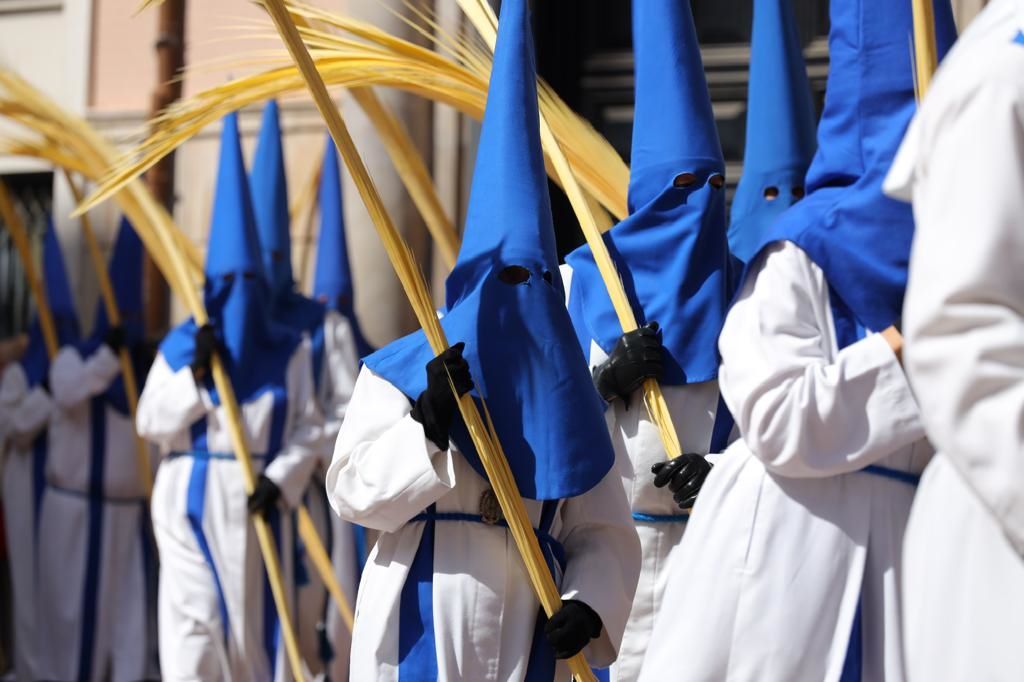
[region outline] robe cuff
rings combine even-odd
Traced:
[[[839,358],[844,366],[844,373],[852,376],[875,374],[875,384],[870,396],[868,410],[870,414],[881,418],[873,419],[871,424],[876,440],[890,444],[889,452],[893,452],[926,437],[918,405],[902,366],[896,355],[881,334],[872,334],[840,351]]]
[[[608,624],[613,615],[623,612],[621,604],[605,603],[609,600],[603,599],[601,594],[595,592],[584,596],[576,589],[572,589],[565,592],[561,597],[563,601],[572,600],[580,601],[586,604],[598,614],[602,621],[602,628],[600,634],[586,645],[582,652],[591,666],[597,668],[606,668],[611,666],[618,657],[618,647],[613,642],[621,643],[625,625],[624,621],[615,638],[608,630]]]

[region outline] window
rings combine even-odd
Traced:
[[[31,295],[19,255],[8,230],[5,225],[0,234],[0,339],[19,333],[27,331],[32,313]],[[48,216],[51,210],[53,177],[51,173],[35,173],[29,174],[4,176],[3,179],[28,232],[36,262],[41,263],[42,240],[48,225]]]

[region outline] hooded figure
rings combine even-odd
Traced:
[[[568,305],[580,341],[594,368],[594,383],[608,404],[608,422],[617,452],[631,464],[622,477],[643,549],[643,569],[619,657],[610,673],[614,680],[633,680],[638,675],[666,585],[667,568],[683,534],[689,511],[710,467],[704,456],[722,452],[730,440],[733,421],[721,402],[716,379],[718,358],[715,342],[729,301],[723,175],[724,167],[690,6],[678,0],[634,0],[632,7],[636,79],[635,112],[629,195],[631,215],[611,230],[605,238],[641,322],[648,325],[624,335],[588,245],[569,254],[562,272],[569,289]],[[642,384],[647,377],[661,380],[664,395],[684,452],[669,463],[659,433],[643,403]]]
[[[41,665],[52,651],[41,638],[36,598],[38,566],[37,559],[39,514],[43,497],[48,449],[47,427],[53,408],[49,387],[50,360],[39,321],[36,317],[30,325],[28,346],[20,361],[5,366],[0,383],[0,422],[4,431],[0,444],[2,451],[2,496],[6,538],[23,540],[23,549],[9,554],[13,621],[17,626],[13,652],[14,678],[20,682],[42,679]],[[42,277],[60,348],[79,341],[79,324],[56,231],[50,221],[43,242]]]
[[[279,117],[279,106],[275,100],[270,100],[265,107],[250,180],[254,214],[265,273],[268,279],[273,303],[273,318],[285,326],[313,335],[323,324],[326,311],[324,305],[308,298],[296,290],[292,270],[289,204]]]
[[[907,372],[921,405],[926,432],[938,451],[925,473],[914,500],[903,547],[905,566],[902,584],[907,675],[912,680],[1024,680],[1024,654],[1015,635],[1024,629],[1024,516],[1022,479],[1021,383],[1024,282],[1024,145],[1024,1],[993,0],[971,23],[943,63],[904,139],[886,182],[886,192],[912,202],[916,225],[904,314]]]
[[[732,205],[728,239],[731,253],[743,263],[749,261],[764,235],[781,213],[804,196],[804,177],[815,150],[815,115],[811,99],[811,92],[791,0],[755,0],[752,34],[745,151],[743,170]]]
[[[312,296],[326,305],[328,309],[342,315],[348,320],[355,342],[358,357],[362,358],[373,352],[373,348],[363,335],[355,311],[355,296],[346,238],[342,199],[342,184],[336,149],[329,135],[326,142],[319,189],[320,223]]]
[[[639,569],[638,546],[599,405],[565,310],[541,149],[533,48],[526,0],[506,0],[502,6],[495,57],[461,252],[446,285],[445,332],[455,345],[435,358],[421,331],[398,340],[365,359],[326,481],[332,505],[343,518],[382,531],[364,571],[353,642],[352,679],[405,680],[555,680],[556,660],[583,650],[593,665],[606,666],[615,658]],[[567,602],[547,624],[504,523],[495,497],[458,414],[452,388],[484,400],[554,577]],[[559,680],[568,671],[559,663]]]
[[[312,296],[327,307],[327,314],[323,332],[312,337],[313,363],[319,398],[325,406],[325,471],[330,459],[354,386],[360,358],[374,351],[363,335],[354,308],[354,291],[345,236],[340,168],[333,140],[327,135],[319,187],[320,224]],[[319,479],[318,493],[333,532],[328,545],[339,583],[349,598],[350,604],[354,604],[361,571],[366,561],[368,548],[365,528],[342,519],[331,511],[326,499],[323,479]],[[351,633],[332,604],[324,601],[328,647],[321,647],[322,657],[327,663],[328,678],[336,682],[348,680]]]
[[[326,499],[323,475],[330,461],[331,448],[345,414],[354,384],[357,366],[356,345],[349,319],[296,291],[291,266],[291,246],[289,206],[280,127],[278,103],[272,100],[266,105],[250,178],[255,218],[264,265],[273,300],[272,313],[273,319],[297,333],[309,335],[312,345],[313,378],[321,408],[327,419],[320,467],[316,469],[303,498],[324,545],[337,555],[339,578],[352,599],[355,594],[356,546],[350,525],[335,522]],[[345,628],[333,628],[324,642],[326,619],[336,609],[328,602],[326,588],[299,542],[296,549],[294,578],[297,582],[296,625],[301,653],[313,674],[319,674],[328,663],[337,672],[347,672],[348,662],[349,634]],[[336,160],[333,177],[338,182]],[[332,680],[340,680],[336,674],[330,676]]]
[[[633,24],[635,59],[635,109],[628,200],[630,215],[604,236],[640,324],[660,324],[664,367],[659,379],[663,385],[676,386],[712,381],[717,377],[718,357],[715,343],[729,301],[728,256],[725,227],[724,164],[690,7],[675,0],[633,2]],[[565,258],[573,270],[568,306],[585,352],[590,353],[594,344],[606,354],[611,354],[622,336],[622,329],[588,246],[584,245]]]
[[[159,620],[162,672],[166,679],[287,679],[287,661],[278,646],[277,616],[247,512],[264,514],[274,531],[286,583],[291,580],[292,548],[290,523],[281,523],[283,509],[294,508],[301,500],[322,447],[322,418],[314,393],[308,341],[270,318],[271,291],[264,274],[237,129],[234,113],[224,121],[203,295],[210,324],[199,328],[192,319],[172,330],[164,340],[140,398],[137,421],[140,434],[159,445],[164,460],[159,467],[153,493],[153,522],[161,559]],[[239,403],[258,484],[247,502],[240,468],[234,457],[223,408],[211,381],[210,362],[215,351],[224,363]]]
[[[742,434],[707,478],[681,548],[685,560],[675,563],[664,603],[680,604],[703,617],[691,620],[663,610],[640,679],[726,679],[903,680],[900,586],[903,534],[918,475],[933,455],[899,359],[901,336],[891,325],[899,316],[913,226],[910,210],[881,194],[881,183],[915,107],[913,70],[907,39],[912,31],[911,6],[886,0],[846,0],[831,3],[830,70],[816,154],[807,175],[808,196],[781,215],[755,249],[720,337],[722,392]],[[935,0],[935,16],[940,55],[954,39],[952,11],[946,0]],[[701,642],[682,657],[677,653],[683,642]]]
[[[83,343],[62,348],[49,372],[55,407],[49,429],[50,454],[46,467],[46,491],[40,516],[40,564],[38,568],[40,621],[45,635],[38,643],[44,660],[41,679],[108,679],[127,682],[158,677],[156,630],[156,567],[146,494],[140,475],[134,430],[118,357],[122,348],[129,350],[138,382],[144,381],[149,362],[143,345],[142,302],[143,247],[131,224],[122,219],[109,262],[108,273],[123,322],[111,327],[102,300],[98,305],[92,335]]]

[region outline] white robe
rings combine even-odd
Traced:
[[[36,554],[36,494],[42,494],[41,480],[37,490],[35,468],[44,464],[46,451],[35,452],[36,440],[47,426],[52,408],[52,401],[48,392],[39,386],[29,388],[22,365],[13,362],[5,367],[0,385],[0,409],[3,413],[3,438],[0,445],[3,449],[2,494],[5,530],[8,546],[12,602],[11,614],[14,632],[13,659],[15,678],[18,682],[33,682],[41,678],[41,653],[38,634],[36,590],[37,559]],[[46,441],[40,441],[39,447],[43,447]]]
[[[158,678],[156,627],[156,557],[148,522],[147,502],[139,473],[133,426],[130,417],[103,403],[93,403],[121,373],[118,358],[105,344],[86,359],[73,346],[62,349],[51,365],[50,380],[55,405],[49,427],[49,454],[46,466],[46,490],[41,509],[38,578],[41,678],[51,680],[87,679],[126,682]],[[102,449],[94,452],[93,438],[102,438]]]
[[[642,566],[636,592],[618,656],[610,671],[610,679],[619,682],[637,680],[669,579],[668,566],[679,545],[686,526],[685,515],[676,504],[667,488],[654,488],[651,467],[656,463],[665,461],[667,456],[657,429],[644,405],[642,391],[638,390],[632,395],[628,408],[622,400],[614,401],[605,412],[623,485],[632,510],[642,549]],[[684,386],[662,386],[663,392],[684,452],[708,454],[719,401],[717,381]],[[590,367],[595,368],[607,360],[607,354],[592,340],[590,352]],[[571,266],[561,265],[561,270],[565,291],[570,291],[572,272]]]
[[[161,354],[152,367],[139,403],[137,424],[140,434],[158,444],[165,458],[157,473],[152,502],[153,523],[161,560],[159,615],[161,665],[164,680],[242,681],[253,682],[291,678],[283,648],[277,648],[273,670],[263,643],[264,569],[249,515],[239,464],[230,457],[170,456],[194,449],[190,428],[205,417],[207,448],[211,453],[232,453],[223,407],[214,405],[207,390],[197,387],[188,365],[173,372]],[[286,371],[287,410],[284,418],[282,446],[264,469],[273,418],[274,397],[267,391],[241,405],[243,425],[253,456],[255,473],[264,472],[282,490],[283,506],[295,508],[307,486],[322,444],[322,418],[314,394],[308,342],[302,343],[293,354]],[[291,524],[281,522],[280,554],[286,585],[290,584]],[[190,506],[196,513],[216,571],[210,569],[189,516]],[[226,644],[216,579],[223,590],[229,630]]]
[[[707,479],[671,570],[672,574],[640,679],[838,681],[846,658],[855,615],[861,606],[864,680],[902,680],[899,591],[900,547],[915,487],[900,480],[859,471],[870,464],[904,472],[920,472],[931,456],[915,402],[897,358],[880,335],[871,334],[839,351],[835,334],[824,274],[797,246],[783,242],[758,259],[726,321],[719,345],[724,360],[718,381],[743,437],[727,450]]]
[[[423,427],[410,416],[411,402],[394,386],[365,367],[361,370],[327,478],[330,503],[343,518],[382,531],[360,582],[352,655],[351,680],[397,681],[401,594],[425,525],[412,519],[434,503],[439,513],[453,512],[479,515],[481,496],[491,487],[454,448],[442,452],[424,436]],[[439,521],[435,523],[432,593],[434,640],[439,680],[512,682],[523,681],[540,608],[510,534],[504,528],[470,521]],[[640,566],[639,545],[618,471],[613,470],[594,488],[582,495],[561,502],[549,533],[563,544],[568,563],[560,584],[563,598],[584,600],[601,616],[605,628],[583,651],[592,665],[605,668],[615,659],[627,618]],[[524,501],[535,529],[541,518],[541,502]],[[567,669],[560,663],[556,679],[568,679]]]
[[[348,406],[354,386],[359,363],[350,322],[344,316],[334,311],[327,311],[322,331],[323,340],[321,365],[317,385],[317,397],[324,415],[324,436],[320,459],[304,498],[311,517],[325,546],[330,549],[336,577],[352,608],[355,602],[357,582],[357,566],[352,526],[332,512],[326,499],[324,477],[331,460],[334,445]],[[298,586],[296,622],[303,657],[314,674],[326,672],[331,682],[347,682],[351,636],[333,601],[329,600],[325,586],[307,555],[300,551],[298,558],[303,562],[300,568],[308,581]],[[322,651],[323,637],[329,647],[329,652]],[[323,654],[329,654],[329,660],[323,660]]]
[[[910,680],[1024,680],[1024,649],[1019,645],[1024,626],[1024,436],[1021,425],[1024,402],[1024,44],[1013,41],[1024,27],[1024,1],[995,0],[974,21],[944,62],[908,134],[887,183],[887,191],[912,200],[917,225],[904,318],[908,374],[922,405],[926,430],[940,452],[924,477],[912,511],[904,549],[905,638],[907,643],[907,673]]]

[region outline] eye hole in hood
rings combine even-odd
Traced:
[[[677,188],[685,188],[693,186],[697,181],[697,177],[694,173],[685,172],[676,176],[673,181],[673,186]]]
[[[503,282],[507,284],[514,285],[527,283],[530,278],[530,271],[524,267],[516,265],[504,267],[498,274],[498,278]]]

